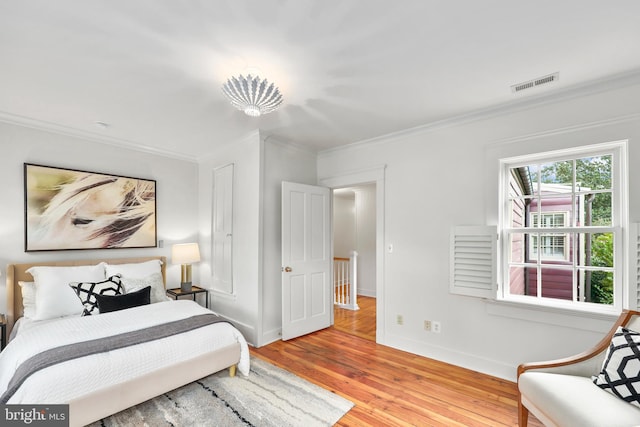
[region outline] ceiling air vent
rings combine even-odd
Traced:
[[[541,77],[528,81],[516,84],[511,86],[512,93],[522,92],[521,91],[542,85],[551,83],[557,81],[559,78],[559,73],[557,72],[552,74]]]

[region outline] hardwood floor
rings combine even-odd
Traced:
[[[355,406],[338,422],[337,426],[517,426],[517,391],[514,383],[381,345],[375,343],[375,299],[359,300],[360,311],[336,310],[334,326],[290,341],[281,341],[259,348],[251,348],[251,355],[271,362],[354,402]],[[531,416],[529,426],[534,427],[543,425]]]
[[[376,298],[358,296],[358,304],[360,310],[334,309],[334,327],[338,330],[370,340],[375,342],[376,336]]]

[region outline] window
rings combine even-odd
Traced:
[[[617,311],[623,307],[625,260],[622,248],[623,234],[626,229],[626,185],[623,168],[626,142],[617,142],[559,152],[546,153],[502,160],[501,229],[501,284],[498,299],[527,303],[594,311]]]
[[[567,234],[540,233],[539,238],[541,243],[540,252],[540,257],[548,260],[553,259],[564,260],[568,260],[569,253],[567,243]],[[534,228],[539,227],[562,227],[566,226],[567,212],[550,212],[545,213],[531,212],[531,222]],[[538,235],[533,235],[530,240],[530,244],[529,253],[537,253],[538,249]],[[538,225],[538,218],[541,217],[541,225]]]

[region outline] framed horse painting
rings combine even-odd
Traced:
[[[25,212],[25,252],[38,251],[156,247],[157,238],[156,219],[156,180],[151,180],[24,163]]]

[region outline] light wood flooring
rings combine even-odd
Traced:
[[[373,341],[376,339],[376,298],[358,296],[358,302],[359,310],[337,309],[334,310],[334,328],[340,331]]]
[[[266,360],[354,402],[355,406],[338,422],[339,426],[517,426],[517,391],[514,383],[381,345],[375,343],[375,299],[359,297],[360,311],[335,309],[335,326],[292,340],[275,342],[264,347],[251,349],[252,356]],[[533,427],[543,426],[531,415],[529,425]]]

